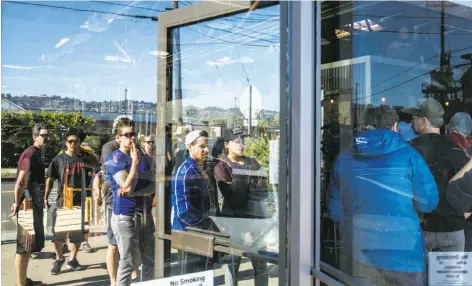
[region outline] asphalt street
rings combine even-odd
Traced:
[[[8,241],[12,240],[16,238],[16,224],[8,216],[10,213],[10,209],[12,204],[14,200],[14,182],[2,182],[1,187],[1,241]],[[57,197],[56,184],[55,184],[49,198],[49,202],[53,203]]]

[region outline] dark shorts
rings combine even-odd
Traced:
[[[107,214],[108,224],[107,233],[108,243],[112,245],[117,246],[117,242],[114,234],[111,227],[111,224],[112,208],[107,206]]]
[[[33,222],[34,234],[29,233],[22,227],[18,224],[17,237],[17,241],[16,254],[23,254],[36,252],[40,252],[44,246],[45,237],[44,234],[44,227],[43,216],[44,218],[43,203],[44,193],[36,196],[32,195],[33,199],[32,204]],[[18,215],[17,220],[18,222]]]
[[[75,244],[79,244],[85,241],[85,233],[84,233],[80,230],[72,232],[65,232],[58,234],[55,233],[55,227],[57,219],[57,208],[52,209],[52,237],[51,241],[54,242],[60,242],[65,243],[67,238],[69,238],[69,242]]]

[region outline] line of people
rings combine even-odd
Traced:
[[[44,124],[34,124],[32,134],[33,144],[24,151],[19,159],[14,194],[14,202],[11,209],[11,217],[18,216],[22,203],[25,199],[25,190],[29,194],[33,216],[34,235],[18,227],[15,264],[17,271],[17,285],[43,285],[27,278],[27,269],[31,254],[40,252],[44,246],[45,237],[43,216],[45,209],[51,213],[52,239],[55,257],[51,274],[56,275],[60,273],[65,262],[63,246],[68,241],[70,252],[66,266],[71,271],[83,269],[77,258],[80,244],[84,243],[83,249],[91,248],[87,243],[88,235],[80,230],[64,232],[56,230],[57,222],[61,220],[58,210],[64,206],[64,188],[86,189],[88,197],[92,195],[89,187],[92,182],[95,187],[93,196],[104,202],[104,214],[108,215],[110,223],[107,235],[109,242],[107,257],[107,267],[112,285],[130,285],[131,274],[128,270],[129,258],[133,257],[133,281],[139,280],[138,265],[144,264],[140,272],[151,274],[154,261],[154,223],[151,211],[151,197],[155,190],[154,185],[155,165],[154,152],[154,139],[150,136],[143,138],[141,152],[137,151],[135,144],[134,122],[129,117],[118,117],[114,123],[115,139],[103,146],[102,161],[104,169],[96,173],[100,166],[94,155],[84,150],[80,145],[85,137],[82,131],[71,127],[63,137],[64,147],[48,166],[42,161],[41,150],[51,142],[52,128]],[[58,181],[57,197],[53,205],[49,205],[49,198],[55,182]],[[73,192],[73,205],[81,205],[81,192]],[[133,165],[133,171],[125,186],[121,180]],[[134,223],[125,228],[119,222],[127,217]],[[128,235],[133,228],[132,235]],[[139,165],[139,170],[134,169]],[[142,221],[145,225],[141,226]]]
[[[269,213],[262,211],[260,201],[251,197],[251,190],[267,187],[268,182],[266,177],[254,173],[262,168],[256,160],[243,155],[245,146],[243,139],[246,136],[240,128],[226,131],[221,141],[217,141],[213,147],[212,157],[216,159],[216,163],[208,164],[208,132],[201,130],[195,130],[188,133],[183,140],[185,148],[176,152],[179,163],[174,166],[174,173],[170,189],[171,193],[171,228],[175,230],[186,231],[187,227],[195,227],[207,230],[220,231],[210,217],[212,215],[233,218],[260,219],[267,218]],[[213,261],[195,254],[179,251],[179,260],[182,264],[182,274],[196,272],[211,269]],[[227,257],[221,257],[217,262],[228,264],[228,269],[225,275],[225,285],[238,285],[238,272],[241,261],[241,257],[233,255]],[[269,279],[267,264],[264,260],[254,257],[250,259],[254,269],[254,277],[255,285],[261,286],[268,285]],[[248,231],[241,234],[243,238],[244,247],[251,247],[254,242],[253,234]],[[218,190],[224,199],[221,209],[218,200]]]
[[[107,239],[108,243],[106,262],[111,285],[127,285],[154,276],[154,220],[152,213],[155,185],[156,164],[154,156],[155,142],[153,136],[146,136],[141,141],[141,149],[136,147],[136,134],[133,120],[126,116],[120,116],[114,121],[113,128],[115,138],[102,146],[101,165],[95,156],[80,146],[85,136],[81,130],[72,128],[63,136],[64,147],[47,167],[41,160],[41,150],[49,143],[52,136],[52,128],[43,124],[36,124],[33,128],[33,145],[25,150],[19,160],[15,190],[15,202],[12,207],[12,216],[17,215],[22,202],[24,189],[28,189],[31,194],[35,235],[33,240],[24,232],[18,231],[16,264],[17,272],[17,285],[40,285],[27,277],[27,265],[32,253],[40,252],[44,246],[44,208],[52,213],[52,239],[55,256],[51,274],[60,275],[64,264],[70,271],[84,269],[77,258],[81,242],[88,246],[88,235],[79,231],[57,232],[54,227],[61,218],[58,210],[64,206],[64,188],[87,189],[87,196],[92,196],[101,206],[99,213],[108,221]],[[167,128],[166,153],[166,175],[172,176],[169,186],[171,210],[171,228],[184,231],[189,226],[218,231],[216,224],[210,219],[210,215],[238,218],[253,219],[268,218],[268,213],[259,199],[251,196],[251,190],[263,190],[268,187],[267,178],[256,172],[262,168],[256,160],[244,156],[244,135],[241,129],[228,130],[223,138],[219,138],[213,148],[212,159],[208,159],[208,132],[200,130],[189,132],[184,138],[185,146],[180,155],[181,162],[176,164],[176,155],[172,154],[170,128]],[[192,273],[212,266],[206,260],[191,254],[179,252],[183,273]],[[224,260],[229,266],[225,279],[228,285],[237,285],[241,257],[231,255]],[[255,273],[256,285],[268,285],[267,263],[256,258],[251,258]],[[245,248],[251,247],[255,240],[251,231],[242,233]],[[57,198],[53,206],[49,205],[49,197],[57,180]],[[81,192],[73,192],[73,205],[81,205]],[[63,248],[68,242],[70,254],[66,263]],[[220,208],[219,191],[225,202]]]
[[[412,116],[411,127],[418,136],[408,142],[399,132],[399,116],[391,106],[379,106],[365,124],[373,127],[356,133],[349,148],[342,150],[336,159],[330,178],[328,190],[328,207],[330,217],[339,228],[343,242],[340,255],[340,268],[355,278],[360,285],[427,285],[427,251],[470,251],[470,242],[466,245],[466,238],[470,241],[470,224],[471,219],[467,213],[472,212],[472,205],[470,185],[472,164],[466,150],[468,146],[466,138],[472,128],[472,121],[469,115],[461,113],[454,116],[449,124],[450,135],[444,136],[439,133],[444,121],[444,110],[440,103],[433,99],[428,98],[416,107],[402,110]]]

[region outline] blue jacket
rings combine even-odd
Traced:
[[[177,170],[171,184],[171,203],[172,207],[171,214],[172,229],[185,231],[187,226],[202,228],[206,228],[208,221],[208,216],[210,208],[210,204],[208,190],[208,181],[198,170],[196,162],[189,156]]]
[[[369,131],[359,132],[352,147],[341,152],[336,160],[330,179],[328,198],[329,213],[334,222],[339,225],[343,240],[343,250],[359,263],[386,270],[402,272],[425,272],[426,250],[419,219],[416,211],[427,212],[433,211],[438,203],[438,190],[434,179],[428,167],[419,153],[408,144],[398,133],[385,129],[377,129]]]

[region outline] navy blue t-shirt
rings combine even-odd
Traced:
[[[132,164],[132,160],[130,156],[124,153],[118,149],[110,154],[107,158],[105,164],[105,170],[109,176],[112,187],[112,205],[113,211],[116,216],[120,214],[130,216],[134,216],[136,209],[136,197],[120,197],[118,194],[120,187],[116,182],[113,176],[119,172],[125,170],[129,173]],[[143,164],[140,162],[138,169],[138,173],[142,171]]]

